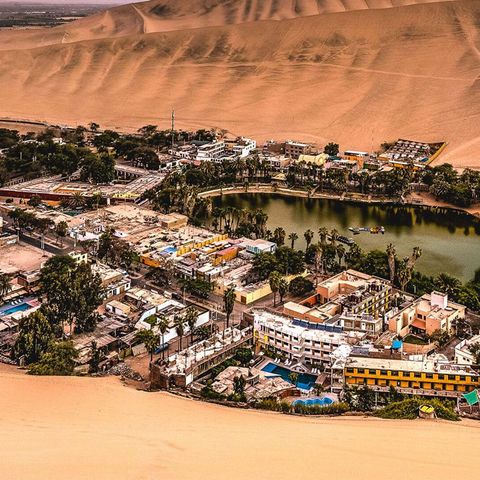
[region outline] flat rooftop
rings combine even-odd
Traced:
[[[371,369],[376,369],[391,370],[413,372],[419,372],[438,373],[464,375],[479,375],[472,369],[465,365],[456,365],[440,362],[436,362],[432,360],[424,360],[420,361],[406,360],[386,359],[367,357],[351,357],[347,362],[347,367]]]

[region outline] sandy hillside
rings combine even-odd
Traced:
[[[250,135],[261,141],[270,138],[293,138],[322,142],[336,140],[344,148],[369,150],[384,141],[402,137],[431,141],[447,140],[451,145],[441,160],[449,160],[460,166],[480,166],[478,152],[480,145],[480,0],[456,0],[440,2],[433,0],[184,0],[155,0],[147,3],[122,6],[59,28],[30,32],[0,32],[0,115],[69,124],[87,123],[94,120],[106,127],[135,129],[149,122],[167,127],[170,108],[175,107],[179,127],[217,127],[229,129],[232,133]]]
[[[146,393],[123,387],[118,379],[58,378],[36,378],[20,374],[0,365],[0,421],[2,436],[2,479],[121,479],[218,480],[227,478],[233,480],[250,478],[265,480],[285,478],[312,479],[386,479],[397,480],[469,478],[477,468],[477,449],[480,442],[480,426],[472,422],[451,423],[419,421],[389,421],[356,419],[312,419],[282,416],[277,414],[238,410],[181,399],[162,393]]]

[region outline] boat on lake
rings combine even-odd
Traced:
[[[384,234],[386,229],[382,226],[378,226],[376,227],[349,227],[349,229],[354,235],[358,235],[362,232],[368,232],[372,234]]]

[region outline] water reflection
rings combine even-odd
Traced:
[[[311,228],[317,236],[318,228],[324,226],[330,229],[336,228],[342,235],[352,237],[349,227],[368,226],[383,226],[387,229],[385,235],[375,235],[363,233],[354,237],[360,246],[365,249],[384,249],[389,242],[394,243],[400,256],[408,255],[414,246],[420,246],[424,252],[417,266],[424,273],[436,274],[444,272],[454,275],[464,280],[471,279],[476,269],[480,268],[480,223],[468,215],[442,209],[429,210],[420,208],[384,205],[369,205],[328,200],[308,199],[271,194],[240,194],[214,198],[215,206],[233,206],[239,208],[251,209],[262,208],[269,216],[268,228],[272,230],[280,225],[288,232],[295,231],[299,234],[298,246],[304,248],[303,232]]]

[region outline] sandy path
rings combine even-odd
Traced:
[[[117,379],[57,378],[36,378],[23,375],[0,365],[0,429],[2,441],[1,467],[2,479],[139,479],[277,479],[286,478],[309,479],[405,479],[428,478],[445,479],[469,477],[476,467],[477,448],[480,443],[480,425],[469,422],[458,423],[390,421],[355,419],[307,419],[259,412],[235,410],[181,399],[162,393],[146,393],[123,387]]]

